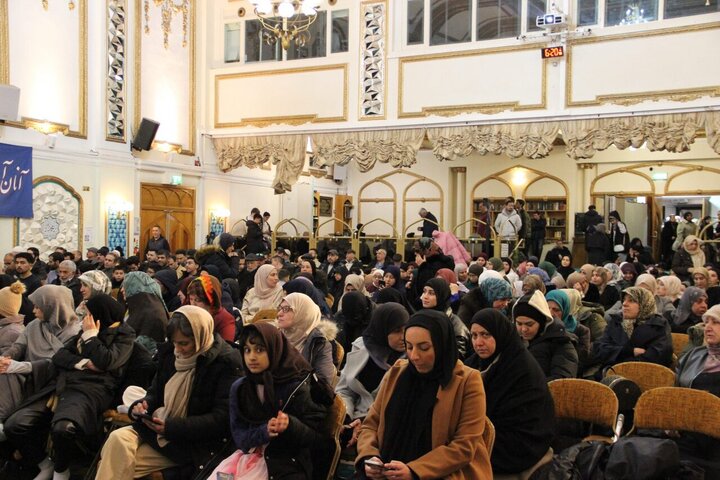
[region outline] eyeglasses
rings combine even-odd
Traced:
[[[278,312],[282,312],[287,313],[293,310],[291,306],[279,306],[277,309]]]

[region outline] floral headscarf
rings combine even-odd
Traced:
[[[623,318],[622,323],[623,328],[628,336],[630,337],[635,327],[644,323],[654,315],[656,314],[656,305],[654,295],[644,288],[640,287],[630,287],[624,290],[623,289],[623,294],[629,297],[631,301],[637,303],[639,306],[639,311],[636,319],[627,319]]]

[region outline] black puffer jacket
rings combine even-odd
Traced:
[[[201,267],[205,267],[207,265],[214,265],[219,269],[220,280],[228,278],[238,278],[238,272],[237,267],[233,265],[231,258],[220,248],[213,245],[209,245],[198,250],[195,256],[196,261]]]
[[[537,361],[549,381],[561,378],[576,378],[578,369],[578,354],[570,336],[565,331],[564,327],[558,321],[552,321],[546,328],[544,332],[539,332],[537,336],[530,341],[528,346],[528,350]]]
[[[629,338],[622,325],[622,314],[610,314],[608,320],[607,326],[602,337],[593,344],[593,354],[596,360],[605,367],[628,361],[640,361],[656,363],[666,366],[670,366],[672,359],[672,340],[668,323],[662,316],[655,314],[643,323],[635,327]],[[641,348],[645,350],[644,354],[635,357],[633,352],[634,348]]]
[[[195,375],[185,418],[167,418],[165,425],[165,438],[170,442],[164,447],[159,447],[157,439],[157,435],[140,422],[135,422],[133,426],[140,436],[155,449],[180,465],[193,464],[196,468],[206,463],[214,452],[218,451],[223,445],[223,439],[229,438],[229,394],[232,383],[241,375],[241,359],[239,351],[232,348],[216,333],[213,346],[204,354],[198,357]],[[153,412],[164,404],[165,386],[176,372],[174,348],[171,342],[166,342],[158,347],[158,371],[145,399],[148,404],[148,411]]]

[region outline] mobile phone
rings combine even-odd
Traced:
[[[385,286],[386,283],[385,280],[380,280],[379,282],[379,286]]]
[[[383,471],[387,470],[387,469],[382,462],[379,462],[375,460],[369,459],[364,461],[365,465],[370,467],[370,468]]]
[[[139,419],[143,419],[153,422],[153,416],[148,413],[133,413],[132,416],[133,417],[139,420]]]

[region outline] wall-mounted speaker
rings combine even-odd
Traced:
[[[12,85],[0,85],[0,122],[9,121],[17,121],[20,92],[20,89]]]
[[[145,118],[143,118],[136,135],[131,144],[131,148],[137,150],[150,150],[154,139],[160,124],[152,120]]]

